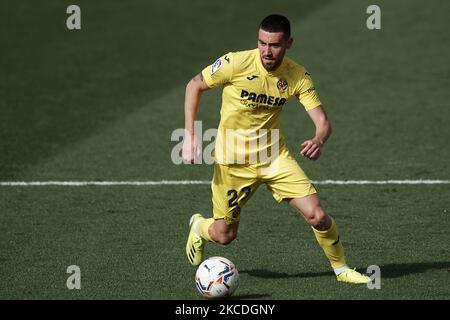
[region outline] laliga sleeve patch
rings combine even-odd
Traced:
[[[211,75],[212,75],[220,69],[222,65],[222,61],[221,58],[217,59],[211,66]]]

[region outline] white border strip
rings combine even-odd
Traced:
[[[158,181],[12,181],[0,182],[0,187],[22,187],[45,186],[67,186],[72,187],[95,186],[151,186],[174,185],[210,185],[212,181],[192,180],[162,180]],[[425,185],[450,184],[450,180],[371,180],[322,180],[320,181],[311,181],[315,184],[320,185],[401,185]]]

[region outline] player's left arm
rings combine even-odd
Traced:
[[[315,136],[311,139],[305,141],[301,144],[301,148],[302,148],[300,152],[302,156],[305,156],[311,160],[316,160],[320,157],[323,146],[331,134],[331,125],[323,105],[320,105],[307,111],[314,124],[316,129]]]

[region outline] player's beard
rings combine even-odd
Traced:
[[[276,70],[281,64],[283,60],[285,53],[285,51],[282,52],[281,51],[277,59],[273,55],[269,56],[266,56],[260,55],[260,58],[263,65],[266,70],[270,72]],[[269,60],[264,60],[267,59]]]
[[[279,60],[272,58],[268,58],[268,60],[265,59],[265,57],[261,57],[261,60],[263,65],[266,70],[271,71],[272,71],[278,68],[282,61],[283,57]]]

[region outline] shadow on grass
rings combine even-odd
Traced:
[[[416,274],[423,273],[430,270],[434,270],[447,269],[447,272],[450,272],[450,261],[439,261],[437,262],[427,262],[405,263],[396,263],[390,264],[380,265],[381,273],[381,278],[395,278],[400,277],[411,274]]]
[[[429,270],[435,270],[446,269],[450,273],[450,261],[440,261],[436,262],[427,262],[405,263],[397,263],[380,265],[381,275],[382,278],[396,278],[411,274],[416,274],[423,273]],[[255,269],[253,270],[243,270],[239,272],[242,274],[247,274],[253,277],[256,277],[270,279],[295,278],[307,278],[329,276],[333,274],[331,270],[324,272],[306,272],[291,274],[260,269]],[[365,268],[356,268],[360,272],[365,272]]]
[[[328,276],[332,274],[332,271],[320,272],[308,272],[292,274],[285,273],[272,271],[261,269],[256,269],[252,270],[243,270],[238,272],[241,274],[247,274],[253,277],[265,278],[270,279],[293,278],[304,278],[315,277]]]

